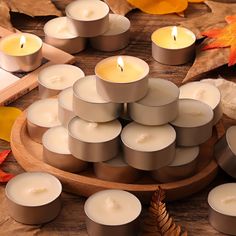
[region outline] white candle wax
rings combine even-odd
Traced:
[[[43,86],[49,89],[60,90],[70,87],[74,84],[75,81],[83,77],[84,77],[84,73],[81,69],[77,67],[72,65],[62,64],[59,64],[55,65],[49,66],[40,71],[38,78],[38,82]]]
[[[86,142],[99,143],[108,141],[113,139],[117,137],[120,133],[122,128],[120,122],[116,120],[110,122],[102,123],[98,123],[88,122],[79,118],[74,119],[70,122],[69,126],[71,135],[76,138],[82,141]]]
[[[175,141],[176,135],[174,128],[168,124],[160,126],[148,126],[142,125],[134,122],[129,124],[122,130],[121,137],[123,142],[127,146],[134,150],[148,152],[157,151],[163,149],[171,144]]]
[[[69,111],[73,112],[73,88],[71,87],[68,88],[61,91],[58,97],[59,105],[60,106],[64,108]]]
[[[74,18],[74,19],[84,21],[94,21],[102,18],[108,14],[109,12],[109,7],[103,2],[99,0],[78,0],[71,3],[67,6],[67,15]]]
[[[236,155],[236,126],[232,126],[228,128],[226,132],[226,138],[228,145],[233,153]]]
[[[188,147],[184,148],[184,147],[179,148],[181,147],[176,148],[175,159],[168,165],[172,167],[185,165],[189,163],[190,163],[196,159],[199,153],[199,147],[197,146],[193,147]]]
[[[218,186],[211,190],[208,196],[208,202],[211,208],[212,208],[216,211],[225,215],[234,216],[236,216],[236,183],[226,183],[228,184],[223,184]]]
[[[80,83],[76,83],[74,87],[74,90],[77,96],[81,98],[83,100],[88,102],[97,103],[109,103],[101,97],[97,92],[96,85],[96,77],[93,75],[89,76],[87,76],[83,78],[78,82]]]
[[[43,146],[44,146],[49,150],[52,152],[56,153],[65,154],[70,154],[68,143],[68,138],[69,138],[67,129],[62,126],[58,126],[51,128],[44,133],[42,140]]]
[[[48,127],[48,128],[60,125],[60,121],[58,119],[58,99],[52,98],[48,98],[50,99],[45,99],[39,100],[30,105],[28,109],[27,110],[27,119],[32,123],[39,126],[44,127]]]
[[[49,21],[45,24],[44,29],[45,34],[51,37],[61,39],[69,39],[74,38],[78,36],[74,31],[72,31],[68,24],[68,20],[67,17],[58,17]]]
[[[210,84],[199,82],[190,82],[180,87],[180,98],[189,98],[198,100],[204,102],[209,105],[212,109],[215,109],[216,107],[220,102],[221,97],[218,88]]]
[[[174,121],[170,122],[175,126],[182,127],[196,127],[204,125],[210,122],[213,118],[213,112],[210,106],[202,102],[196,100],[190,99],[180,99],[179,102],[179,113],[177,117]]]
[[[39,206],[47,204],[53,201],[60,196],[62,189],[61,184],[58,179],[51,175],[47,173],[39,172],[26,172],[18,175],[9,181],[6,187],[6,193],[8,198],[12,201],[20,205],[32,207],[35,206]]]
[[[132,194],[128,192],[121,190],[105,190],[96,193],[89,197],[85,203],[84,209],[87,216],[93,221],[99,224],[108,225],[112,226],[123,225],[133,221],[140,215],[141,211],[141,204],[139,200]]]
[[[109,14],[109,27],[107,31],[102,35],[106,36],[117,35],[125,32],[129,30],[130,26],[130,21],[125,17],[121,15],[115,14]]]
[[[179,94],[179,90],[177,86],[173,83],[167,80],[161,79],[156,79],[152,78],[150,79],[149,80],[149,89],[147,95],[142,99],[137,102],[137,103],[148,106],[162,106],[170,103],[174,101],[178,98]]]

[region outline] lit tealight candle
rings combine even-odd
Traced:
[[[69,134],[69,148],[72,154],[76,157],[82,160],[92,162],[99,162],[108,160],[114,158],[118,154],[119,150],[119,136],[122,128],[120,122],[116,120],[104,123],[100,123],[90,122],[83,120],[75,116],[70,122],[68,126]]]
[[[59,107],[58,108],[58,118],[64,127],[67,127],[69,122],[75,115],[73,111],[73,89],[74,88],[70,87],[66,89],[62,90],[58,96]]]
[[[213,85],[207,83],[197,82],[190,82],[180,87],[180,98],[189,98],[198,100],[204,102],[210,106],[213,109],[214,113],[214,117],[213,124],[216,124],[221,118],[223,114],[222,112],[221,105],[221,97],[219,89]]]
[[[193,175],[194,171],[195,171],[197,162],[197,158],[199,155],[199,146],[194,146],[196,147],[184,147],[186,148],[180,147],[176,148],[175,156],[173,161],[167,166],[157,170],[153,171],[152,172],[152,177],[157,180],[157,181],[166,183],[167,182],[171,182],[186,178],[192,175]]]
[[[44,161],[50,165],[63,170],[71,172],[79,172],[85,169],[87,166],[85,162],[78,159],[71,155],[71,152],[69,151],[68,140],[69,138],[67,129],[61,126],[58,126],[51,128],[45,132],[42,138],[43,150],[43,155]]]
[[[138,58],[130,56],[114,56],[105,59],[101,61],[96,65],[95,69],[95,73],[97,77],[97,90],[100,95],[106,100],[119,103],[128,102],[133,102],[138,100],[142,98],[146,95],[148,88],[148,80],[147,76],[149,72],[149,68],[148,64],[144,61]]]
[[[90,42],[93,48],[103,51],[114,51],[119,50],[127,46],[129,42],[130,25],[130,21],[125,17],[121,15],[115,14],[109,14],[109,27],[107,31],[103,34],[96,37],[90,38]]]
[[[102,34],[108,29],[109,25],[109,8],[107,4],[99,0],[77,0],[72,2],[68,5],[67,6],[65,10],[67,16],[70,23],[70,27],[79,35],[82,37],[94,37]]]
[[[73,86],[74,83],[79,79],[83,77],[84,77],[84,72],[79,68],[75,66],[66,64],[55,64],[57,65],[52,65],[45,68],[40,71],[38,76],[39,90],[39,94],[41,98],[45,98],[54,96],[58,94],[64,89]]]
[[[41,172],[27,172],[18,175],[10,180],[7,185],[5,191],[8,203],[7,204],[10,216],[19,222],[26,224],[40,224],[48,222],[54,219],[59,213],[61,208],[61,204],[60,197],[62,190],[62,186],[59,180],[55,177],[47,173]]]
[[[58,118],[58,100],[54,98],[48,98],[50,99],[45,99],[37,101],[30,105],[27,110],[27,129],[30,137],[35,141],[41,143],[42,141],[42,136],[46,130],[52,127],[60,125],[60,122]]]
[[[0,64],[2,68],[10,72],[23,71],[27,72],[35,69],[41,65],[42,57],[42,40],[37,36],[32,34],[26,33],[16,33],[5,37],[1,38],[0,43]]]
[[[121,109],[122,104],[109,102],[103,99],[98,93],[96,87],[96,76],[92,75],[91,76],[87,76],[79,80],[74,84],[73,88],[74,94],[73,109],[75,114],[81,118],[88,121],[95,122],[107,122],[115,119],[119,116]]]
[[[151,78],[149,81],[149,88],[148,92],[146,96],[140,100],[136,102],[128,104],[128,112],[131,118],[135,121],[142,124],[147,125],[160,125],[165,124],[173,120],[177,117],[178,111],[178,106],[179,90],[177,86],[173,83],[169,81],[163,79],[159,79]]]
[[[86,38],[82,37],[81,37],[76,33],[72,31],[68,25],[68,18],[66,17],[58,17],[53,19],[52,19],[45,24],[44,28],[45,38],[45,42],[58,48],[69,53],[77,53],[85,49],[86,43]]]
[[[155,60],[161,63],[171,65],[178,65],[186,63],[194,57],[195,51],[195,44],[196,38],[192,31],[182,27],[172,26],[168,26],[156,30],[151,36],[152,44],[152,55]]]
[[[123,145],[125,159],[128,164],[135,168],[143,170],[154,170],[166,166],[172,162],[175,154],[175,144],[176,134],[174,128],[168,124],[160,126],[146,126],[133,122],[125,126],[123,130],[122,129],[121,137]]]
[[[179,99],[179,110],[177,118],[173,121],[171,123],[174,127],[176,131],[177,135],[177,140],[176,138],[177,145],[184,146],[196,146],[203,143],[209,139],[212,135],[213,117],[214,116],[213,111],[210,106],[200,101],[192,99]]]
[[[208,196],[209,212],[209,221],[212,226],[217,230],[225,234],[234,235],[236,235],[236,227],[235,229],[236,221],[236,183],[227,183],[218,186],[211,190]]]
[[[132,194],[128,192],[121,190],[105,190],[96,193],[90,196],[85,203],[84,208],[86,216],[86,224],[87,230],[89,235],[94,235],[98,236],[111,235],[134,236],[137,235],[138,228],[138,219],[140,215],[142,207],[140,201]]]

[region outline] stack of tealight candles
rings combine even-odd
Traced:
[[[70,3],[65,9],[66,15],[65,17],[57,17],[47,22],[44,27],[45,37],[45,42],[70,53],[77,53],[85,49],[88,40],[93,48],[103,51],[114,51],[119,50],[127,46],[129,42],[130,21],[125,16],[114,14],[109,14],[109,8],[107,4],[99,0],[78,0]]]

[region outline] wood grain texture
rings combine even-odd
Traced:
[[[86,74],[94,74],[94,67],[98,61],[110,55],[123,54],[134,55],[140,57],[148,62],[151,68],[150,75],[171,80],[179,84],[185,76],[191,64],[191,62],[183,66],[168,66],[162,65],[154,61],[151,57],[151,44],[150,37],[152,32],[157,28],[162,26],[173,25],[190,18],[202,15],[209,11],[208,7],[203,4],[191,4],[186,13],[187,18],[182,18],[175,15],[156,16],[152,15],[147,15],[136,10],[127,14],[132,24],[131,33],[131,43],[126,49],[113,53],[102,53],[89,48],[76,56],[77,64],[84,70]],[[6,203],[4,199],[4,185],[0,185],[0,236],[13,236],[11,235],[23,236],[33,235],[46,236],[50,235],[54,236],[73,236],[77,235],[82,236],[87,236],[84,221],[83,205],[86,198],[76,196],[71,194],[63,193],[62,199],[64,203],[62,211],[58,218],[54,221],[45,225],[35,226],[25,226],[15,222],[8,217]],[[221,171],[213,183],[202,191],[187,198],[167,204],[168,210],[177,223],[186,228],[190,236],[217,236],[224,235],[214,230],[209,224],[207,218],[208,211],[207,200],[207,194],[216,185],[227,182],[235,181]],[[42,27],[51,17],[37,17],[33,18],[26,16],[16,14],[12,14],[12,20],[15,27],[21,30],[33,33],[43,37],[43,32]],[[10,105],[25,109],[30,104],[38,98],[37,90],[36,89]],[[16,174],[23,171],[12,156],[2,166],[5,171],[9,171]],[[210,74],[209,77],[216,77],[221,74],[236,81],[236,73],[232,70],[219,68],[221,69]],[[55,4],[61,9],[64,9],[65,4],[72,0],[54,0]],[[223,122],[225,127],[236,124],[235,120],[224,117]],[[0,141],[0,147],[4,149],[10,146],[7,142]],[[147,209],[144,207],[143,218]]]

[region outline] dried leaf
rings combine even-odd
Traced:
[[[13,28],[10,22],[10,16],[9,11],[10,11],[9,7],[5,1],[4,0],[0,0],[0,25],[4,27],[5,28],[12,30]]]
[[[10,179],[14,177],[15,176],[9,173],[7,173],[3,171],[0,169],[0,183],[5,183],[9,181]]]
[[[125,15],[130,11],[134,9],[135,9],[135,7],[131,5],[131,4],[126,1],[128,0],[118,0],[120,1],[114,0],[105,0],[105,1],[109,6],[112,11],[117,14],[124,15]]]
[[[5,160],[11,151],[12,150],[5,150],[1,152],[0,155],[0,164],[2,164]]]

